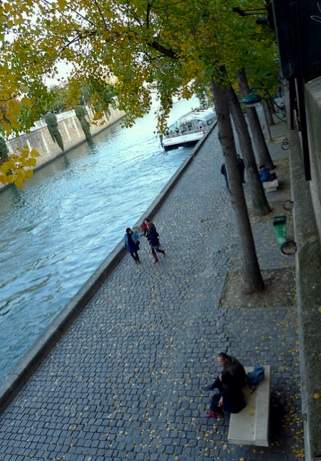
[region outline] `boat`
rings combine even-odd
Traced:
[[[161,144],[165,151],[183,146],[190,146],[195,144],[203,138],[216,121],[216,112],[212,109],[207,109],[205,110],[195,110],[179,118],[176,122],[172,124],[166,129],[165,133],[161,138]]]

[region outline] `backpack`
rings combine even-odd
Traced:
[[[247,374],[248,378],[248,382],[250,386],[257,386],[263,381],[264,377],[264,367],[260,366],[261,365],[257,365],[253,368],[255,369]]]

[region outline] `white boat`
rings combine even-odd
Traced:
[[[161,140],[162,147],[166,150],[174,149],[181,146],[189,146],[195,144],[204,137],[210,128],[216,121],[216,114],[213,109],[207,109],[205,110],[195,110],[178,119],[175,123],[169,126]]]

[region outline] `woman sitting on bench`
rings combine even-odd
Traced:
[[[220,353],[217,357],[217,361],[223,368],[222,373],[216,379],[213,384],[205,388],[207,390],[215,390],[217,391],[211,399],[210,409],[207,415],[208,418],[213,418],[217,419],[222,411],[230,413],[238,413],[245,407],[246,403],[243,393],[243,389],[247,382],[247,378],[245,370],[242,364],[235,358],[224,353]]]

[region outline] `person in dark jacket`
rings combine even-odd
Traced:
[[[225,179],[227,189],[230,194],[230,191],[228,179],[226,167],[224,163],[223,163],[221,167],[221,173],[224,177]]]
[[[132,257],[137,264],[140,263],[140,259],[138,254],[139,248],[139,235],[132,230],[131,228],[127,228],[126,231],[124,238],[125,247]]]
[[[242,185],[243,184],[245,184],[245,165],[243,160],[238,154],[237,156],[237,167],[239,171],[241,178]],[[221,167],[221,174],[224,176],[227,188],[229,193],[231,192],[230,190],[227,172],[226,167],[227,166],[223,163]]]
[[[237,154],[237,164],[241,177],[242,184],[245,184],[245,166],[244,161],[239,154],[238,156]]]
[[[223,411],[230,413],[238,413],[244,408],[246,404],[243,392],[243,389],[247,382],[247,376],[243,365],[235,358],[224,353],[220,353],[217,357],[218,363],[223,367],[222,372],[215,380],[213,384],[204,388],[207,390],[214,390],[216,391],[211,400],[210,409],[207,415],[208,418],[218,418],[220,413]]]
[[[159,262],[158,258],[157,253],[162,253],[165,257],[166,253],[161,247],[159,239],[159,235],[156,229],[156,227],[152,221],[148,219],[145,219],[143,226],[145,235],[146,236],[151,248],[151,250],[154,260],[155,263]]]
[[[261,182],[266,182],[273,181],[278,178],[277,177],[275,173],[271,173],[269,168],[265,167],[265,165],[261,165],[259,168],[259,174]]]

